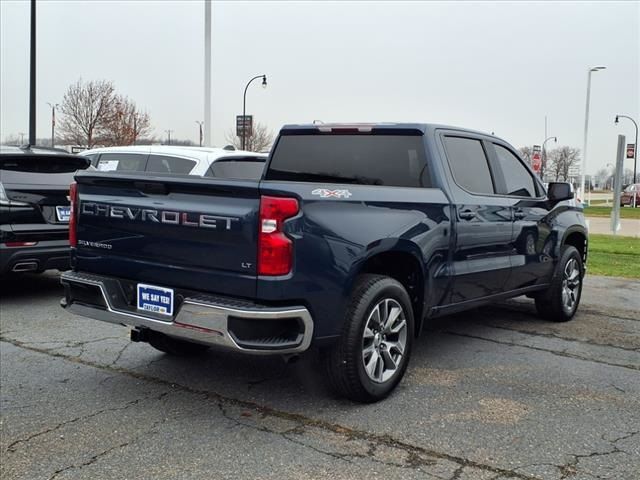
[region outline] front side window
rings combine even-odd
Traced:
[[[266,180],[278,180],[307,182],[340,183],[411,187],[430,187],[426,178],[426,162],[423,137],[418,135],[350,134],[302,134],[281,136],[275,148],[269,168],[266,175]]]
[[[96,168],[100,171],[115,171],[136,172],[140,172],[144,171],[147,159],[147,154],[119,153],[106,153],[101,155],[100,156]]]
[[[481,194],[494,194],[495,192],[487,158],[481,140],[461,137],[445,136],[444,141],[448,160],[455,180],[458,185],[472,193]]]
[[[506,191],[500,193],[513,196],[530,197],[537,197],[536,192],[534,179],[518,158],[514,154],[504,147],[498,144],[494,144],[499,164],[503,174],[506,186]]]
[[[147,172],[158,173],[189,174],[196,164],[196,161],[184,158],[150,154],[146,169]]]

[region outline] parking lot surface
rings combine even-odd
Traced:
[[[298,479],[353,478],[493,480],[502,479],[594,479],[637,480],[640,476],[640,281],[587,276],[580,312],[571,323],[553,324],[537,319],[532,300],[522,299],[433,321],[416,344],[407,375],[393,396],[375,405],[361,405],[334,398],[324,387],[315,356],[309,354],[296,363],[286,364],[279,358],[246,357],[212,351],[195,358],[171,358],[144,344],[130,343],[126,328],[71,316],[58,306],[62,291],[54,274],[3,280],[0,304],[1,404],[0,475],[2,479]]]

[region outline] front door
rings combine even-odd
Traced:
[[[507,144],[495,141],[491,143],[490,158],[493,163],[497,188],[499,193],[510,202],[513,216],[513,231],[511,243],[511,260],[512,270],[506,285],[505,290],[513,290],[527,287],[548,281],[553,269],[553,249],[558,241],[551,229],[549,216],[550,212],[543,190],[531,171],[524,164]]]

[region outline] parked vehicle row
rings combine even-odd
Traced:
[[[150,175],[165,173],[194,175],[207,177],[259,179],[262,174],[267,154],[212,148],[155,146],[127,146],[92,149],[73,156],[61,150],[38,147],[1,147],[0,157],[0,275],[24,272],[40,272],[50,269],[67,270],[69,266],[68,224],[70,215],[69,186],[74,181],[74,173],[78,170],[89,168],[107,172],[143,172]]]
[[[0,147],[0,275],[15,272],[39,272],[49,269],[65,270],[69,268],[68,224],[70,215],[69,186],[73,180],[75,171],[89,168],[89,159],[58,150],[41,148]]]
[[[168,146],[125,146],[100,148],[84,151],[79,154],[90,159],[93,166],[99,171],[123,173],[145,172],[151,174],[169,174],[227,178],[241,178],[258,179],[262,174],[267,155],[259,153],[233,150],[226,150],[221,148]]]
[[[620,201],[620,206],[625,206],[640,207],[640,183],[628,185],[621,194]]]
[[[370,402],[384,398],[399,384],[408,365],[414,340],[429,319],[519,295],[534,297],[540,315],[554,321],[570,321],[579,305],[587,255],[587,230],[581,205],[574,201],[569,183],[551,183],[546,190],[508,142],[494,136],[465,129],[427,124],[320,125],[283,126],[262,174],[252,179],[188,175],[185,168],[160,172],[101,165],[103,153],[97,159],[97,169],[78,172],[70,194],[73,206],[70,222],[72,270],[61,275],[66,294],[61,305],[74,314],[132,327],[132,341],[145,341],[163,352],[178,355],[192,354],[214,347],[255,355],[296,355],[313,348],[319,350],[330,384],[340,394],[357,401]]]

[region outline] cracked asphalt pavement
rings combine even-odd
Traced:
[[[131,344],[126,328],[72,316],[57,306],[63,292],[54,273],[3,280],[0,301],[0,479],[12,479],[295,479],[350,478],[494,480],[514,479],[635,480],[640,478],[640,281],[587,276],[580,312],[572,322],[552,325],[537,318],[531,300],[521,299],[433,321],[416,344],[406,377],[392,397],[375,405],[359,405],[333,397],[324,386],[315,355],[310,354],[289,365],[278,358],[260,358],[213,352],[189,359],[171,358],[144,344]]]

